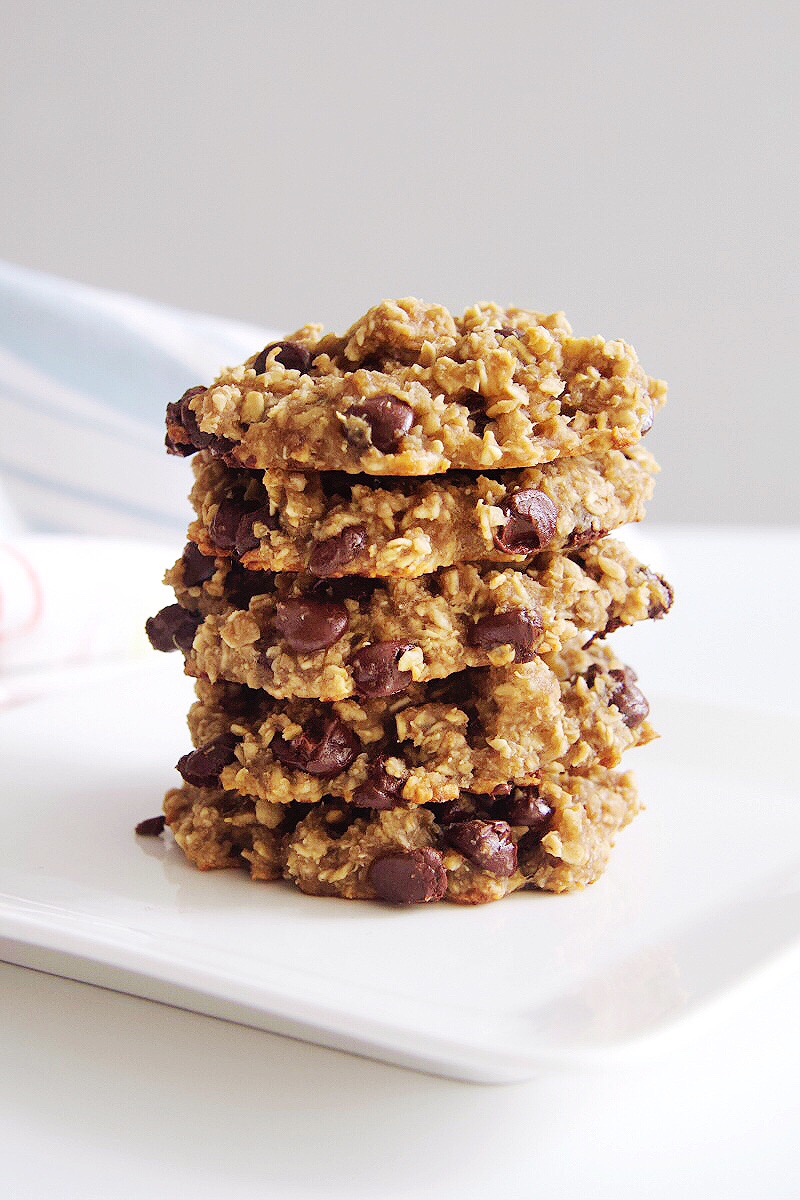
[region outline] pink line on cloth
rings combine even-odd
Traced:
[[[1,586],[0,588],[0,641],[8,640],[13,636],[19,637],[26,635],[32,631],[41,620],[44,608],[43,592],[40,578],[32,564],[18,551],[8,544],[0,544],[0,549],[18,562],[29,579],[33,596],[33,606],[30,616],[19,630],[2,632],[2,623],[4,611],[4,600]]]

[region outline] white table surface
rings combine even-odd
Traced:
[[[0,963],[0,1194],[9,1200],[148,1197],[326,1197],[530,1197],[591,1198],[796,1197],[800,1192],[796,1131],[798,1109],[800,954],[794,952],[679,1029],[629,1050],[613,1067],[544,1075],[524,1085],[480,1088],[417,1074]],[[795,691],[800,665],[795,627],[800,578],[800,531],[650,528],[653,565],[662,566],[677,587],[676,607],[666,623],[617,635],[619,650],[635,664],[648,691],[722,698],[799,711]]]

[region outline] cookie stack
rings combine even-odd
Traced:
[[[200,869],[247,865],[254,879],[287,878],[308,894],[395,902],[485,902],[527,886],[562,891],[591,883],[604,868],[615,834],[638,811],[634,780],[616,769],[624,751],[655,736],[634,672],[617,659],[605,638],[620,626],[665,615],[672,589],[608,532],[643,515],[658,467],[640,443],[665,397],[664,385],[646,376],[626,343],[574,337],[564,318],[482,303],[455,318],[446,308],[410,299],[377,304],[341,338],[308,325],[167,407],[167,450],[195,457],[189,542],[166,577],[178,600],[147,622],[154,648],[180,651],[197,684],[188,720],[193,746],[176,764],[184,783],[166,794],[164,814],[183,853]]]

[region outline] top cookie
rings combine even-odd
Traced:
[[[192,388],[166,410],[168,452],[184,456],[206,448],[230,465],[258,469],[334,470],[375,475],[432,475],[452,469],[485,470],[530,467],[564,456],[631,446],[648,430],[666,395],[666,385],[645,375],[632,348],[621,341],[575,337],[562,314],[546,315],[482,302],[456,318],[444,307],[412,299],[380,302],[341,336],[323,334],[320,326],[308,325],[253,355],[244,365],[226,369],[209,388]]]

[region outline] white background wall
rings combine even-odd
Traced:
[[[379,297],[415,293],[456,307],[486,297],[543,309],[564,308],[578,331],[623,336],[635,344],[647,369],[670,380],[672,401],[649,438],[665,469],[650,513],[655,519],[788,522],[800,516],[797,372],[797,118],[798,6],[792,2],[664,3],[569,0],[424,2],[258,3],[254,0],[113,0],[89,3],[0,2],[7,35],[2,71],[0,255],[29,266],[187,306],[288,328],[313,318],[341,328]]]

